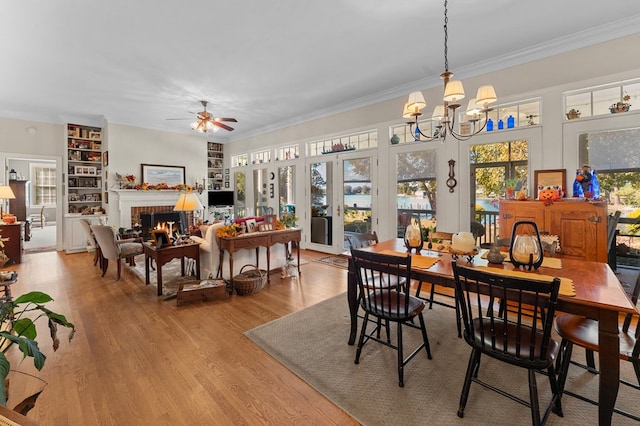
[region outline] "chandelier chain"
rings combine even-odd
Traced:
[[[445,71],[448,72],[449,71],[448,62],[448,18],[447,14],[448,10],[447,6],[448,2],[449,1],[445,0],[444,4],[445,8],[444,17],[444,53],[445,67]]]

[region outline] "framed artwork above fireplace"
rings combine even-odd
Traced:
[[[141,172],[142,182],[152,185],[155,185],[163,183],[171,187],[178,185],[185,185],[185,166],[173,166],[149,164],[141,164]]]

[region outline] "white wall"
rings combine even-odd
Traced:
[[[463,71],[455,77],[464,80],[466,94],[473,94],[481,84],[494,84],[499,98],[498,103],[515,102],[536,97],[541,98],[541,126],[481,134],[464,143],[448,138],[446,142],[421,143],[418,149],[435,149],[438,156],[438,229],[450,231],[465,230],[469,227],[470,208],[468,151],[469,144],[484,143],[526,138],[530,141],[530,170],[566,168],[571,171],[577,167],[577,146],[576,133],[595,126],[600,129],[640,127],[640,105],[634,107],[625,117],[607,117],[596,119],[584,119],[569,123],[564,119],[563,92],[586,87],[640,77],[640,55],[631,54],[640,44],[640,34],[622,38],[475,77],[465,76]],[[353,133],[362,130],[377,129],[379,140],[377,155],[379,161],[378,186],[380,190],[378,205],[387,207],[378,210],[379,224],[376,228],[381,238],[394,237],[396,230],[395,205],[388,195],[394,193],[395,152],[405,149],[401,145],[389,146],[389,126],[404,123],[400,112],[408,94],[363,108],[307,122],[241,140],[225,146],[226,161],[233,155],[298,143],[303,154],[306,142]],[[442,86],[422,89],[427,101],[426,111],[429,115],[442,95]],[[455,171],[458,185],[452,194],[445,185],[448,175],[448,162],[451,158],[456,161]],[[305,204],[299,201],[299,214],[304,214]],[[304,153],[299,163],[304,165]],[[597,120],[599,124],[589,124]]]

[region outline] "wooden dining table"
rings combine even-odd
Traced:
[[[613,271],[607,263],[561,259],[561,269],[544,267],[530,272],[532,276],[539,275],[555,276],[572,280],[575,290],[575,296],[560,296],[556,311],[581,315],[597,320],[599,325],[599,356],[600,364],[599,387],[599,425],[610,425],[619,386],[620,365],[619,360],[619,336],[618,319],[620,313],[639,313],[631,302]],[[440,259],[437,263],[426,269],[412,267],[411,274],[412,279],[454,288],[455,282],[452,267],[452,255],[444,252],[422,250],[421,255]],[[358,291],[356,275],[351,260],[349,266],[347,293],[351,326],[348,344],[353,346],[357,335]],[[406,254],[403,239],[393,239],[362,249],[375,252],[392,251]],[[482,258],[481,252],[469,262],[466,256],[458,258],[457,262],[466,266],[488,266],[488,261]],[[506,262],[501,265],[489,265],[506,271],[518,269]]]

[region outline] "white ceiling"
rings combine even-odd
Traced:
[[[87,124],[109,122],[189,134],[191,120],[170,121],[166,118],[189,117],[201,109],[199,99],[210,100],[209,111],[215,115],[238,118],[234,132],[220,131],[208,139],[227,142],[291,124],[394,97],[440,84],[439,75],[444,69],[443,45],[444,1],[410,0],[190,0],[161,2],[148,0],[25,0],[0,2],[0,116],[57,123],[80,121]],[[539,0],[534,2],[518,0],[450,0],[449,5],[449,67],[460,79],[640,31],[640,0]]]

